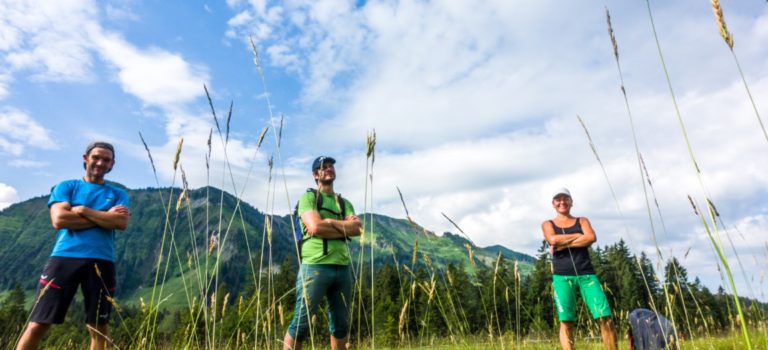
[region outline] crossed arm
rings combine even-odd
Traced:
[[[582,230],[582,234],[577,233],[571,234],[556,234],[554,226],[548,221],[544,221],[542,224],[542,230],[545,238],[552,248],[553,251],[558,251],[569,248],[575,248],[588,247],[596,241],[596,236],[591,224],[587,218],[583,217],[580,219]]]
[[[71,230],[80,230],[95,227],[100,227],[104,229],[113,229],[126,230],[130,214],[128,208],[122,205],[115,206],[106,211],[95,210],[84,206],[78,206],[72,207],[68,202],[59,202],[52,204],[50,209],[51,221],[54,228],[58,229],[67,228]]]
[[[349,215],[345,220],[327,219],[322,219],[316,210],[310,210],[301,214],[301,218],[307,231],[307,235],[330,239],[334,239],[360,236],[362,224],[358,217],[354,215]]]

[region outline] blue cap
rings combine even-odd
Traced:
[[[336,161],[333,158],[324,156],[318,156],[314,161],[312,165],[312,170],[313,174],[316,170],[320,169],[322,164],[325,163],[335,164]]]

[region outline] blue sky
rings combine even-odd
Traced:
[[[179,139],[185,138],[181,161],[192,188],[209,184],[242,194],[245,200],[264,211],[286,214],[290,208],[281,178],[270,187],[267,161],[277,149],[271,133],[258,153],[255,146],[262,128],[272,125],[266,97],[272,102],[273,117],[286,116],[281,153],[288,195],[294,198],[312,183],[308,168],[315,155],[333,155],[339,160],[337,189],[362,210],[365,193],[365,136],[374,128],[378,136],[371,204],[373,211],[397,217],[405,216],[394,186],[402,189],[413,219],[437,233],[453,229],[440,213],[451,215],[478,245],[500,244],[532,255],[541,243],[540,223],[554,214],[548,199],[553,188],[570,187],[575,199],[574,214],[590,216],[602,246],[624,238],[633,249],[653,254],[651,232],[629,124],[605,22],[605,5],[611,10],[627,90],[641,150],[654,183],[667,232],[654,212],[654,221],[663,254],[676,256],[711,288],[721,284],[715,258],[700,223],[692,213],[687,195],[703,198],[675,116],[644,2],[482,1],[251,1],[199,2],[177,1],[0,1],[0,21],[0,208],[47,192],[58,181],[82,176],[81,155],[90,139],[107,139],[117,146],[117,165],[109,177],[134,189],[157,185],[139,136],[140,131],[152,150],[162,187],[174,183],[171,160]],[[651,2],[664,55],[705,184],[723,216],[725,227],[745,267],[750,289],[741,277],[742,294],[765,298],[764,273],[768,263],[767,147],[727,46],[719,36],[708,1]],[[725,19],[735,38],[735,49],[761,115],[768,118],[768,5],[762,1],[724,1]],[[205,171],[206,139],[214,125],[202,85],[210,89],[220,122],[233,100],[232,130],[227,151],[237,190],[225,176],[223,142],[214,137],[212,172]],[[575,116],[581,116],[589,128],[619,201],[620,213]],[[252,36],[261,55],[267,94],[246,40]]]

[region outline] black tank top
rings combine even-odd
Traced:
[[[567,275],[571,276],[578,275],[595,274],[587,247],[579,248],[567,248],[553,253],[553,273],[559,275]],[[553,227],[556,234],[575,234],[573,233],[584,234],[580,222],[580,218],[577,218],[574,225],[566,228],[562,228],[555,225],[554,221],[549,220]]]

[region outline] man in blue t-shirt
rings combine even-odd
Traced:
[[[105,349],[108,333],[107,323],[111,312],[111,297],[116,288],[114,261],[114,230],[125,230],[129,221],[128,197],[125,191],[105,182],[104,177],[113,168],[115,161],[114,147],[109,143],[98,141],[88,145],[83,156],[85,174],[82,179],[62,181],[53,188],[48,203],[53,227],[58,230],[55,246],[39,280],[37,298],[33,308],[29,323],[20,340],[17,349],[37,349],[43,337],[53,324],[63,323],[69,306],[79,286],[83,294],[91,349]]]

